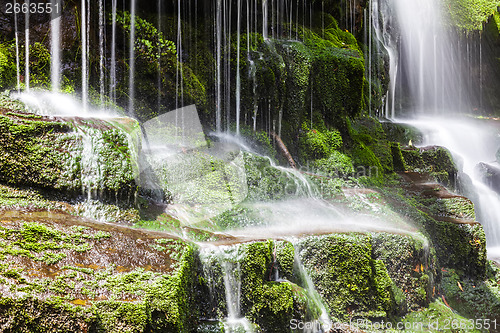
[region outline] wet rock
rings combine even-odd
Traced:
[[[349,234],[349,235],[334,234],[323,236],[310,236],[298,242],[299,255],[317,290],[328,306],[331,316],[344,321],[354,317],[360,318],[383,319],[390,315],[395,307],[396,302],[392,288],[392,282],[382,261],[373,258],[372,237],[368,235]]]
[[[455,188],[459,170],[450,153],[445,147],[433,146],[418,148],[411,146],[401,151],[402,155],[407,166],[408,171],[427,174],[436,181],[448,187]]]
[[[500,167],[495,166],[491,164],[481,162],[476,166],[475,170],[480,176],[483,182],[489,186],[492,189],[498,193],[500,193]]]
[[[98,331],[109,332],[141,332],[152,326],[157,331],[180,332],[187,331],[191,321],[191,315],[189,311],[193,269],[193,246],[165,234],[136,230],[121,226],[100,224],[87,220],[72,217],[66,214],[46,211],[30,212],[11,210],[2,212],[0,216],[0,287],[2,294],[0,301],[0,329],[6,332],[30,331],[35,332],[51,331],[68,332]]]
[[[401,144],[401,146],[406,147],[410,145],[410,141],[413,144],[421,144],[423,137],[422,133],[416,128],[410,125],[387,121],[381,123],[383,128],[387,135],[392,141],[397,142]]]
[[[72,117],[46,117],[4,109],[0,109],[0,181],[10,185],[36,187],[72,196],[85,193],[93,197],[131,200],[137,189],[135,178],[138,174],[137,159],[137,149],[130,134],[139,128],[137,122],[128,118],[118,118],[111,120]]]
[[[452,193],[440,184],[432,183],[432,179],[428,173],[407,172],[402,175],[406,182],[402,182],[404,196],[396,196],[385,191],[387,201],[395,209],[411,219],[431,241],[441,266],[455,268],[463,274],[473,277],[483,277],[486,270],[486,242],[484,229],[481,224],[475,221],[474,205],[469,199]]]

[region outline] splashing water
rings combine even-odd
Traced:
[[[485,124],[480,120],[468,118],[459,119],[437,118],[421,118],[416,120],[406,120],[402,121],[422,130],[425,136],[423,145],[438,145],[446,147],[451,151],[459,165],[462,164],[463,171],[472,181],[472,188],[467,190],[473,192],[471,196],[476,206],[477,219],[484,225],[486,233],[488,249],[492,252],[500,252],[492,249],[500,247],[500,195],[485,183],[478,169],[479,163],[485,163],[496,166],[495,155],[500,145],[499,132],[498,128]]]

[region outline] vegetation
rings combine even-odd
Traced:
[[[0,97],[0,328],[12,332],[222,332],[228,329],[227,317],[237,318],[257,332],[292,332],[291,321],[318,322],[326,314],[335,324],[363,320],[359,328],[369,331],[372,324],[383,322],[410,325],[425,321],[422,330],[434,330],[431,325],[482,317],[492,319],[500,317],[500,269],[486,257],[486,236],[471,200],[459,194],[461,167],[445,147],[416,147],[424,138],[416,128],[371,117],[381,110],[388,81],[386,52],[377,46],[368,61],[381,70],[367,78],[368,42],[361,37],[367,2],[361,2],[353,16],[354,31],[347,31],[349,14],[337,0],[311,1],[309,9],[291,11],[292,17],[278,22],[270,7],[273,24],[264,33],[260,20],[239,30],[239,37],[228,20],[220,35],[214,29],[215,14],[204,3],[188,1],[182,11],[173,13],[171,6],[159,15],[146,0],[135,18],[135,118],[104,119],[49,116],[32,113],[23,103],[12,99],[7,89]],[[444,2],[450,12],[450,24],[471,34],[489,20],[483,39],[497,41],[500,24],[496,0],[452,0]],[[177,145],[179,136],[185,136],[183,117],[170,127],[152,129],[166,147],[163,154],[152,154],[158,148],[141,136],[141,123],[169,110],[193,103],[198,107],[203,129],[196,137],[195,148]],[[76,40],[79,35],[79,7],[70,1],[62,18],[65,24],[62,78],[63,91],[73,92],[79,89],[82,49]],[[116,104],[123,106],[130,102],[129,79],[130,63],[126,40],[131,34],[131,14],[124,9],[117,14]],[[38,22],[30,48],[31,87],[50,89],[51,50],[45,22]],[[279,233],[268,227],[267,215],[287,226],[289,214],[272,208],[311,202],[335,211],[335,217],[316,210],[299,222],[305,226],[327,216],[331,223],[322,229]],[[0,90],[16,87],[16,45],[13,32],[0,36]],[[98,29],[89,21],[89,99],[116,103],[107,96],[100,96],[99,68]],[[235,132],[236,96],[240,107],[239,137],[234,140],[251,149],[219,149],[224,139],[204,135],[215,128],[216,111],[220,111],[222,129]],[[337,219],[348,222],[369,217],[371,225],[356,232],[337,232]],[[109,44],[105,46],[105,92],[109,86]],[[296,169],[284,169],[281,154],[296,161]],[[25,62],[25,44],[18,41],[20,64]],[[2,29],[14,31],[9,18],[1,17]],[[25,78],[20,74],[20,88],[25,89]],[[223,38],[219,46],[213,35]]]

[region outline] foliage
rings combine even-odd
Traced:
[[[15,85],[15,81],[16,73],[15,64],[10,55],[9,48],[8,44],[0,44],[0,89],[5,89],[11,87]]]
[[[303,161],[310,161],[318,159],[328,158],[330,155],[341,147],[343,143],[341,135],[338,130],[316,129],[310,129],[307,123],[305,121],[302,125],[302,132],[300,138],[300,151]]]
[[[147,59],[151,62],[156,62],[163,57],[172,58],[176,58],[177,56],[176,46],[172,41],[165,39],[164,35],[160,32],[157,29],[154,25],[143,19],[137,16],[135,18],[136,39],[135,42],[135,50],[139,52],[138,56]],[[117,23],[121,24],[126,31],[130,34],[131,28],[131,16],[129,12],[117,12],[116,19]]]
[[[495,13],[500,3],[498,0],[445,0],[445,4],[449,11],[451,18],[451,24],[467,31],[479,30],[483,30],[483,23],[487,21],[491,15]]]

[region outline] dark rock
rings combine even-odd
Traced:
[[[500,167],[495,166],[491,164],[481,162],[476,166],[475,170],[480,176],[482,181],[486,184],[492,189],[498,193],[500,193]]]

